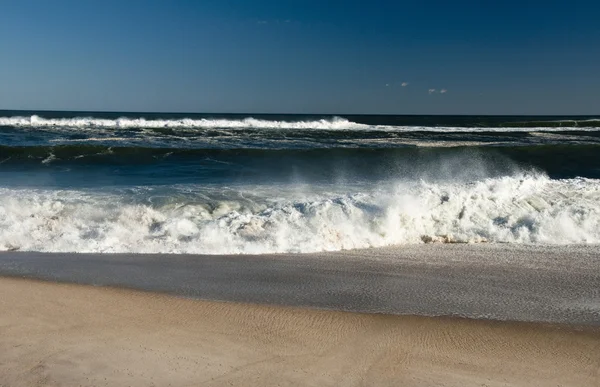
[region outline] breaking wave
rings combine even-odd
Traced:
[[[119,129],[263,129],[302,129],[325,130],[358,130],[416,132],[534,132],[542,131],[551,132],[575,130],[576,131],[596,131],[600,129],[600,119],[523,121],[491,122],[471,122],[454,126],[445,124],[419,125],[408,122],[399,125],[389,124],[368,124],[356,122],[338,116],[311,120],[276,120],[248,117],[239,119],[211,118],[148,119],[141,117],[134,118],[124,117],[114,119],[90,117],[46,118],[36,115],[26,116],[0,117],[0,126],[30,128],[76,128]]]
[[[190,129],[207,128],[240,129],[256,128],[267,129],[324,129],[328,130],[347,129],[368,129],[368,125],[360,124],[338,117],[309,121],[282,121],[258,119],[250,117],[238,120],[232,119],[210,119],[206,118],[198,119],[185,118],[181,119],[161,119],[129,118],[107,119],[88,117],[64,118],[44,118],[34,115],[29,117],[0,117],[0,126],[25,127],[55,127],[78,128],[118,128],[122,129],[131,128],[163,128]]]
[[[135,195],[78,191],[0,189],[0,250],[17,250],[61,252],[197,253],[212,254],[249,254],[328,251],[419,243],[475,243],[480,242],[545,244],[600,243],[600,185],[598,180],[580,178],[576,179],[552,180],[543,175],[521,175],[517,176],[492,178],[466,183],[398,183],[388,187],[346,194],[295,192],[293,196],[275,199],[265,193],[212,194],[191,188],[168,197],[154,197],[147,192],[139,192]]]

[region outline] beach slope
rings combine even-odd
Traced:
[[[147,292],[46,282],[0,277],[0,386],[260,386],[532,386],[549,385],[572,386],[600,386],[600,333],[597,327],[575,327],[534,323],[499,322],[478,320],[353,313],[280,306],[261,306],[251,304],[194,300]]]

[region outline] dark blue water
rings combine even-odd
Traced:
[[[538,169],[555,178],[577,177],[600,178],[600,121],[591,117],[397,116],[343,116],[163,114],[0,111],[0,147],[0,171],[5,184],[38,184],[36,176],[44,175],[43,186],[50,180],[58,186],[83,185],[108,185],[197,183],[284,182],[303,176],[307,181],[322,182],[333,179],[342,172],[347,176],[365,181],[401,177],[413,178],[447,159],[484,160],[493,174],[505,174],[516,165]]]

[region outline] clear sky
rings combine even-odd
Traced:
[[[221,112],[441,114],[600,114],[600,1],[509,0],[469,1],[437,0],[406,1],[262,0],[167,1],[137,0],[52,0],[0,0],[0,109]]]

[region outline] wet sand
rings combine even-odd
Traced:
[[[440,317],[399,316],[342,312],[289,307],[195,300],[169,295],[120,289],[55,283],[0,277],[0,386],[360,386],[595,386],[600,385],[600,328],[531,323],[503,322]]]
[[[433,244],[329,253],[240,256],[113,254],[56,254],[21,252],[0,252],[0,275],[31,278],[62,282],[130,288],[172,294],[192,298],[250,303],[307,307],[331,310],[404,315],[449,316],[503,320],[595,325],[600,327],[600,246],[535,246],[496,244],[464,245]]]

